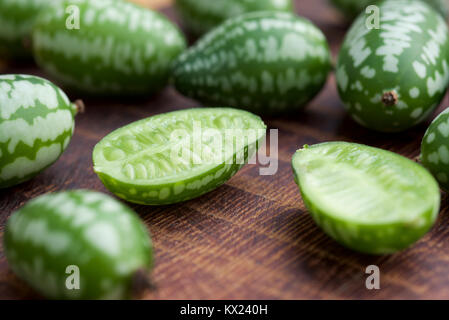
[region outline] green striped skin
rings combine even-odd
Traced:
[[[338,9],[347,17],[351,19],[355,18],[360,12],[364,11],[366,7],[370,5],[375,4],[380,2],[380,0],[331,0],[331,3]],[[422,0],[429,4],[441,14],[444,18],[448,18],[449,8],[449,4],[447,0]]]
[[[294,12],[293,0],[204,0],[175,0],[175,6],[185,26],[192,35],[199,36],[209,31],[229,18],[233,18],[239,15],[251,12],[262,11]]]
[[[305,204],[314,220],[327,235],[350,249],[369,254],[390,254],[408,247],[429,231],[436,221],[440,204],[440,193],[437,182],[423,167],[408,159],[388,151],[351,143],[334,142],[320,144],[298,150],[293,157],[292,163],[295,180],[299,187]]]
[[[60,83],[79,91],[95,95],[150,95],[162,89],[167,83],[171,63],[185,48],[185,39],[177,28],[159,13],[121,0],[63,0],[57,2],[52,9],[43,13],[37,20],[33,35],[33,48],[37,64]],[[69,5],[76,5],[80,10],[80,29],[66,29],[66,22],[68,15],[65,10]]]
[[[9,58],[22,59],[31,57],[31,50],[27,47],[31,39],[31,33],[34,21],[37,15],[37,12],[53,1],[51,0],[0,0],[0,58]]]
[[[391,0],[380,4],[381,30],[366,28],[364,14],[355,21],[345,39],[338,58],[336,74],[339,94],[345,106],[355,121],[368,128],[385,132],[396,132],[405,130],[424,121],[435,109],[443,98],[449,83],[449,50],[448,29],[444,20],[430,7],[422,2],[410,0]]]
[[[199,40],[197,44],[182,54],[175,63],[173,74],[175,87],[179,92],[208,106],[214,107],[227,106],[244,109],[260,114],[278,115],[297,111],[314,97],[323,87],[331,67],[331,60],[328,44],[322,32],[307,20],[288,13],[264,12],[255,12],[228,20]]]
[[[107,188],[119,197],[131,202],[147,205],[161,205],[177,203],[195,198],[215,189],[227,181],[254,155],[266,133],[266,126],[260,118],[245,111],[227,108],[199,109],[184,110],[158,115],[136,122],[112,132],[96,145],[93,152],[94,170]],[[227,133],[231,138],[234,133],[242,145],[225,143]],[[214,133],[220,140],[208,138],[207,132]],[[177,139],[178,135],[187,139],[182,143]]]
[[[149,272],[152,266],[152,243],[145,226],[132,210],[111,197],[95,192],[79,190],[49,194],[34,199],[13,214],[7,222],[4,237],[4,247],[9,266],[17,275],[45,297],[52,299],[121,299],[130,298],[132,294],[132,280],[137,271]],[[67,288],[66,283],[67,279],[73,272],[66,273],[67,266],[77,266],[79,270],[79,289]]]
[[[67,147],[74,131],[74,117],[76,113],[76,106],[71,103],[63,91],[47,80],[38,77],[25,75],[0,75],[0,189],[16,185],[30,179],[55,162]]]
[[[449,192],[449,109],[447,109],[439,115],[432,123],[426,132],[421,144],[421,162],[433,175],[438,181],[442,189]]]

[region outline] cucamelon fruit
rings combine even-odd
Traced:
[[[204,0],[175,0],[175,6],[186,28],[194,35],[198,36],[204,34],[228,19],[233,18],[239,15],[251,12],[260,11],[294,12],[293,0]]]
[[[227,108],[206,109],[198,108],[178,111],[158,115],[132,123],[113,132],[100,141],[95,147],[93,153],[94,170],[108,189],[119,197],[131,202],[148,205],[156,205],[171,204],[196,198],[222,185],[229,179],[254,155],[266,133],[266,126],[260,118],[246,111]]]
[[[17,275],[45,297],[53,299],[118,299],[131,298],[135,289],[144,288],[146,284],[132,283],[139,280],[145,281],[153,263],[151,239],[145,226],[133,211],[113,198],[97,192],[78,190],[43,195],[30,201],[9,218],[4,232],[4,248],[9,266]]]
[[[56,3],[38,17],[33,33],[33,50],[37,62],[49,75],[62,84],[76,90],[96,95],[112,94],[117,95],[149,95],[158,91],[166,85],[169,75],[171,62],[185,49],[185,40],[179,30],[161,14],[122,0],[63,0]],[[67,8],[79,8],[73,11],[73,22],[66,12]],[[75,25],[77,11],[79,14],[79,26]]]
[[[439,115],[431,124],[426,132],[422,142],[420,159],[422,163],[434,176],[438,181],[442,189],[449,192],[449,109],[447,109]]]
[[[339,94],[346,108],[354,119],[363,126],[379,131],[390,132],[403,131],[427,119],[439,104],[444,96],[449,83],[449,49],[448,28],[443,18],[424,2],[411,0],[388,0],[379,4],[380,12],[380,29],[368,28],[363,14],[355,21],[345,39],[338,58],[336,73]]]
[[[0,188],[10,187],[30,179],[56,161],[68,146],[74,130],[74,117],[78,111],[78,107],[82,107],[81,102],[71,103],[65,93],[49,81],[38,77],[26,75],[0,75]]]
[[[173,71],[174,85],[179,92],[202,103],[207,106],[216,107],[226,106],[245,109],[258,114],[268,114],[275,115],[297,111],[314,97],[323,87],[331,67],[331,59],[328,45],[323,33],[308,20],[288,13],[266,12],[257,12],[243,15],[227,21],[207,34],[177,59]]]
[[[390,254],[408,247],[422,237],[435,223],[440,207],[440,193],[437,182],[427,170],[415,162],[392,152],[353,143],[339,142],[332,142],[308,146],[297,151],[293,157],[292,162],[295,180],[299,186],[304,202],[314,220],[324,231],[328,235],[343,245],[357,251],[370,254]]]
[[[351,18],[355,18],[359,13],[364,12],[367,7],[371,5],[376,5],[382,0],[330,0],[333,5],[343,13],[346,17]],[[448,18],[449,8],[449,4],[448,0],[413,0],[416,1],[423,1],[429,4],[441,14],[444,18]]]
[[[33,26],[38,12],[46,8],[54,0],[0,0],[0,58],[15,59],[31,58],[31,35]]]

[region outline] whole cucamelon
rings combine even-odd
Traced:
[[[351,28],[345,39],[338,58],[336,74],[339,94],[346,108],[354,119],[363,126],[379,131],[390,132],[403,131],[423,121],[434,111],[444,96],[449,83],[449,51],[448,28],[443,18],[424,2],[411,0],[388,0],[379,4],[380,12],[380,29],[366,27],[366,15],[361,14]]]
[[[132,123],[109,134],[96,145],[93,152],[94,169],[105,186],[117,196],[130,202],[147,205],[165,205],[189,200],[198,197],[219,187],[236,174],[241,167],[255,154],[266,134],[266,126],[259,117],[245,111],[228,108],[196,108],[177,111],[158,115]]]
[[[17,58],[19,59],[31,57],[31,33],[35,19],[39,11],[43,9],[53,1],[51,0],[0,0],[0,58]]]
[[[208,106],[216,107],[225,106],[246,109],[258,114],[277,114],[297,111],[314,97],[324,85],[331,67],[331,59],[328,44],[322,32],[306,19],[288,13],[266,12],[256,12],[247,14],[228,20],[223,24],[211,31],[185,52],[176,60],[173,71],[174,85],[179,92]]]
[[[449,109],[447,109],[439,115],[431,124],[426,132],[422,141],[420,158],[422,163],[434,176],[438,181],[442,189],[449,192]]]
[[[358,144],[342,142],[330,142],[305,147],[296,152],[292,160],[295,181],[299,186],[303,200],[315,222],[331,237],[343,245],[357,251],[370,254],[390,254],[408,247],[418,240],[432,228],[438,215],[440,206],[440,193],[437,182],[427,170],[415,162],[392,152]]]
[[[237,16],[246,13],[258,11],[268,11],[293,12],[294,7],[292,0],[215,0],[176,0],[175,3],[176,8],[185,26],[192,34],[197,36],[206,33],[226,20]]]
[[[45,297],[53,299],[117,299],[130,298],[133,293],[133,282],[138,280],[138,275],[145,279],[152,266],[152,243],[145,226],[133,211],[113,198],[97,192],[78,190],[48,194],[32,200],[12,215],[7,222],[4,235],[4,249],[9,266],[17,275]]]
[[[370,5],[378,3],[383,0],[331,0],[332,4],[342,12],[347,17],[351,18],[355,18],[358,14],[362,12]],[[441,14],[444,18],[448,18],[449,8],[449,4],[447,0],[414,0],[417,1],[423,1],[429,4]]]
[[[77,111],[77,106],[71,102],[63,91],[47,80],[38,77],[26,75],[0,75],[0,188],[10,187],[30,179],[55,162],[67,147],[74,131],[74,117]]]
[[[117,95],[131,95],[135,94],[148,95],[156,92],[166,85],[169,75],[171,62],[185,49],[185,40],[179,30],[161,14],[122,0],[62,0],[55,3],[50,10],[46,10],[38,17],[33,33],[33,50],[37,62],[48,74],[61,83],[76,90],[98,95],[110,94]],[[79,11],[79,26],[76,19]]]

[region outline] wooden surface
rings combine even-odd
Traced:
[[[354,141],[391,150],[412,158],[418,155],[420,142],[426,128],[426,124],[402,134],[378,134],[361,128],[346,115],[336,93],[335,79],[332,74],[324,91],[302,112],[288,119],[265,119],[270,128],[279,128],[279,172],[274,176],[259,176],[257,166],[248,165],[225,185],[203,197],[178,205],[162,207],[148,207],[131,205],[146,223],[153,236],[156,256],[156,265],[153,275],[157,290],[147,295],[148,299],[356,299],[449,298],[449,240],[448,197],[443,195],[441,214],[435,228],[411,249],[394,255],[378,257],[361,255],[345,249],[323,234],[314,224],[302,202],[290,168],[290,157],[301,145],[333,140]],[[87,188],[107,192],[92,170],[91,151],[95,144],[109,132],[131,122],[154,114],[198,105],[174,93],[173,89],[169,88],[150,100],[120,101],[86,100],[87,112],[77,117],[75,135],[67,151],[57,163],[34,179],[17,187],[0,191],[0,241],[7,217],[28,200],[43,193],[78,188]],[[345,31],[341,18],[321,0],[309,1],[304,0],[297,3],[297,11],[310,18],[326,33],[335,56]],[[36,294],[11,273],[0,245],[0,298],[7,299],[36,298]],[[373,263],[381,269],[381,290],[368,291],[365,287],[365,268]],[[15,73],[21,72],[41,74],[34,66],[0,66],[0,72]],[[170,8],[163,12],[174,17]],[[449,105],[446,97],[444,105]]]

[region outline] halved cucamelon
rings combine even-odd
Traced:
[[[61,155],[67,147],[71,139],[74,129],[74,118],[77,111],[77,106],[71,102],[63,91],[49,81],[38,77],[26,75],[0,75],[0,188],[10,187],[30,179],[55,162]]]
[[[131,297],[133,288],[137,290],[146,287],[133,282],[147,277],[153,263],[151,239],[145,226],[133,211],[115,199],[97,192],[78,190],[79,191],[60,192],[41,196],[29,202],[10,217],[5,228],[4,241],[4,248],[9,265],[15,273],[45,297],[55,299],[122,299]]]
[[[128,201],[141,204],[154,205],[169,204],[192,199],[212,190],[223,184],[237,172],[257,150],[260,141],[265,137],[266,127],[262,120],[249,112],[227,108],[202,109],[198,108],[157,115],[131,124],[117,130],[107,136],[96,145],[93,154],[94,170],[108,189],[118,196]]]
[[[406,248],[419,239],[432,227],[438,215],[440,204],[440,192],[437,183],[427,170],[411,160],[391,152],[358,144],[339,142],[332,142],[305,147],[297,151],[293,157],[292,164],[296,182],[299,186],[304,202],[316,223],[331,237],[347,247],[362,252],[372,254],[389,254]]]
[[[293,12],[293,0],[204,0],[176,0],[175,3],[176,8],[181,17],[186,28],[193,34],[197,36],[206,33],[226,20],[245,13],[260,11],[268,11]]]

